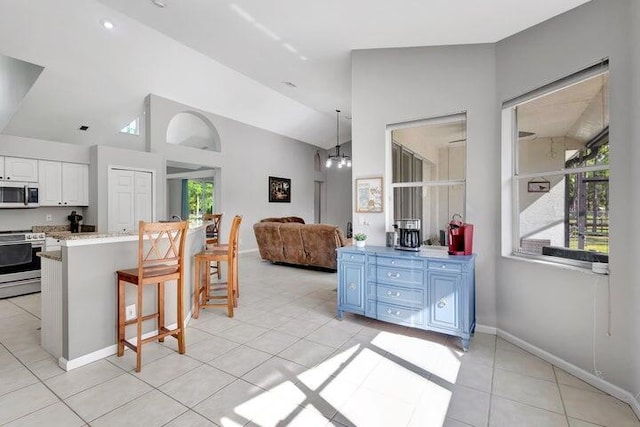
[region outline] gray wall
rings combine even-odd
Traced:
[[[223,234],[228,233],[233,216],[237,214],[243,215],[243,222],[240,231],[240,250],[245,251],[257,248],[252,226],[262,218],[293,215],[302,217],[308,222],[314,222],[314,182],[317,178],[314,168],[313,158],[318,148],[308,144],[220,116],[195,109],[155,95],[150,95],[147,147],[153,152],[161,154],[167,159],[182,163],[221,169],[216,179],[216,188],[221,192],[216,194],[216,210],[224,213],[222,226]],[[221,152],[217,152],[166,144],[166,130],[171,119],[176,114],[185,111],[196,112],[210,121],[220,134]],[[291,203],[268,203],[268,176],[290,178],[292,182],[292,192]],[[171,191],[171,198],[178,198],[180,193]],[[167,202],[171,206],[178,202],[171,200]]]
[[[342,229],[346,236],[347,223],[352,221],[352,200],[353,195],[352,172],[352,168],[343,168],[339,169],[333,167],[326,170],[326,214],[323,220],[324,223],[336,225]],[[340,152],[350,156],[352,153],[351,142],[340,144]],[[335,154],[335,148],[328,150],[329,154]]]
[[[7,156],[31,158],[58,161],[63,161],[90,164],[89,148],[75,145],[29,138],[18,137],[0,134],[0,156]],[[67,207],[42,207],[33,209],[0,209],[0,231],[30,229],[35,225],[64,225],[69,223],[67,217],[73,209],[85,217],[83,224],[93,224],[88,222],[85,213],[85,208]],[[46,222],[46,214],[52,215],[52,221]]]
[[[37,79],[44,68],[34,64],[3,55],[0,55],[0,92],[2,95],[0,98],[0,131],[6,126],[17,109],[20,103]]]
[[[495,258],[497,254],[499,158],[498,131],[498,111],[495,99],[494,45],[465,46],[366,50],[354,51],[352,55],[353,160],[353,178],[382,176],[384,184],[385,214],[359,214],[354,212],[354,232],[367,232],[372,244],[385,245],[385,231],[391,229],[392,210],[390,211],[392,196],[389,185],[391,181],[390,150],[385,141],[385,125],[439,116],[467,110],[468,160],[466,195],[466,221],[475,225],[474,250],[478,255],[476,267],[477,275],[477,320],[479,324],[495,326]],[[369,226],[360,225],[360,220],[369,221]]]
[[[637,164],[640,159],[638,151],[638,78],[639,72],[637,43],[628,43],[638,40],[638,2],[632,2],[634,14],[630,14],[630,2],[626,0],[596,0],[500,42],[496,46],[497,93],[499,102],[508,99],[577,71],[606,57],[610,58],[610,139],[611,155],[610,206],[610,276],[598,276],[561,268],[557,266],[528,262],[502,257],[497,259],[497,311],[498,327],[593,374],[594,302],[596,306],[596,363],[604,379],[636,394],[640,389],[639,373],[640,355],[637,329],[638,295],[635,244],[640,237],[636,227],[629,226],[629,218],[638,218],[638,199],[634,184],[638,182]],[[607,336],[608,285],[611,290],[611,336]],[[497,181],[490,186],[496,193],[500,188]]]

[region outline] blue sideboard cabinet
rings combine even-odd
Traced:
[[[338,248],[338,301],[337,316],[341,320],[345,311],[396,324],[453,335],[461,338],[463,350],[467,350],[475,325],[475,256],[452,256],[432,250],[417,252],[402,251],[387,247],[370,246],[363,248],[349,247]]]

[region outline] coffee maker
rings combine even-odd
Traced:
[[[402,219],[396,221],[394,225],[398,233],[398,243],[395,249],[411,251],[419,251],[422,243],[421,228],[421,219]]]

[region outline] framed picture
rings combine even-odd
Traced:
[[[365,213],[378,213],[383,212],[383,181],[382,177],[377,177],[373,178],[356,178],[356,212]]]
[[[291,179],[286,178],[274,177],[269,176],[269,202],[284,203],[291,203]]]
[[[528,192],[541,193],[549,192],[550,190],[550,181],[544,180],[537,180],[535,181],[529,181],[527,186]]]

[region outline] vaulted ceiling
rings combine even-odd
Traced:
[[[0,0],[0,53],[45,67],[43,71],[2,132],[9,134],[91,145],[119,138],[119,130],[141,113],[144,96],[153,93],[199,109],[224,116],[325,148],[335,144],[335,108],[342,109],[341,140],[350,139],[351,93],[350,51],[359,49],[495,42],[586,2],[581,0],[488,0],[471,2],[467,0],[327,0],[314,2],[295,0],[155,0],[166,7],[159,7],[150,0]],[[113,22],[114,28],[108,31],[101,24],[105,19]],[[90,132],[77,131],[81,124],[90,125]]]

